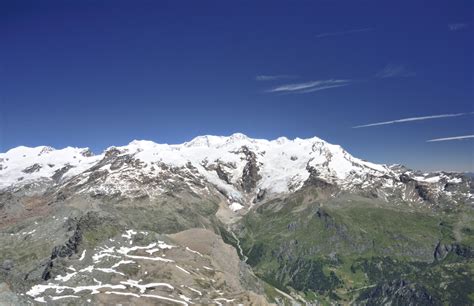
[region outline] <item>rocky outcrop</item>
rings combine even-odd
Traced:
[[[242,181],[241,186],[245,192],[249,193],[255,189],[258,181],[262,178],[259,173],[259,169],[258,164],[256,158],[256,154],[248,149],[245,145],[241,150],[245,155],[247,162],[243,170],[242,177]]]
[[[124,165],[126,164],[130,164],[132,162],[133,158],[131,155],[130,155],[127,154],[116,157],[113,161],[110,166],[110,170],[113,171],[119,169]]]
[[[78,247],[82,239],[82,232],[79,225],[77,225],[72,235],[63,245],[55,246],[52,251],[51,256],[42,274],[42,280],[48,280],[52,277],[51,273],[56,259],[59,258],[69,257],[77,252]]]
[[[320,174],[319,174],[318,170],[313,167],[309,166],[309,163],[306,167],[306,169],[310,174],[308,178],[305,182],[305,186],[328,187],[330,184],[320,178]]]
[[[108,149],[105,153],[103,158],[97,163],[95,165],[88,169],[88,172],[93,172],[108,164],[109,163],[113,163],[116,158],[122,153],[119,149],[118,149],[114,147]]]
[[[38,171],[42,168],[42,166],[36,163],[28,167],[21,171],[24,173],[30,174]]]
[[[55,171],[54,176],[53,174],[52,178],[55,182],[59,182],[66,172],[73,168],[71,165],[67,165]]]
[[[80,154],[85,157],[89,157],[94,156],[93,152],[89,149],[84,149]]]
[[[253,203],[256,203],[260,202],[265,199],[266,194],[266,190],[264,189],[259,189],[257,194],[253,201]]]
[[[57,260],[61,258],[66,258],[70,257],[78,252],[79,247],[83,241],[83,237],[86,232],[93,232],[100,231],[100,229],[104,224],[111,223],[112,221],[93,212],[89,212],[77,219],[68,220],[65,225],[68,226],[68,231],[72,231],[72,234],[64,244],[55,246],[52,251],[50,257],[42,274],[42,279],[47,280],[51,278],[53,269]],[[102,233],[97,233],[95,235],[99,235]]]
[[[228,184],[232,184],[231,183],[230,179],[228,175],[222,168],[220,164],[216,167],[216,170],[215,170],[219,178],[224,181]]]
[[[456,255],[460,257],[467,258],[467,259],[474,258],[474,252],[471,247],[455,243],[449,244],[445,244],[439,241],[435,248],[433,256],[435,261],[439,261],[444,259],[451,253]]]
[[[415,180],[406,174],[403,174],[399,176],[400,181],[405,184],[407,188],[412,189],[414,190],[416,195],[418,195],[421,200],[434,204],[437,204],[436,197],[430,190],[429,187]]]
[[[365,291],[358,297],[357,302],[358,305],[408,305],[412,306],[419,305],[441,305],[441,303],[427,291],[427,289],[420,285],[412,283],[402,279],[390,282],[381,284]]]

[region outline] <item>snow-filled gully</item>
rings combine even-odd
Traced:
[[[144,261],[158,261],[164,264],[172,264],[177,270],[186,275],[192,275],[191,271],[177,265],[173,259],[163,258],[164,254],[152,256],[157,253],[177,247],[161,241],[154,242],[144,246],[134,245],[130,242],[137,231],[130,230],[121,236],[126,239],[123,243],[129,246],[106,246],[98,248],[95,253],[88,257],[94,263],[83,268],[77,268],[72,265],[65,269],[69,271],[64,275],[57,275],[51,283],[34,285],[26,294],[32,298],[38,303],[47,303],[53,301],[71,299],[86,299],[90,300],[90,296],[100,294],[121,296],[125,297],[154,299],[185,305],[199,303],[183,293],[183,289],[196,298],[203,296],[203,292],[183,284],[179,285],[179,291],[171,283],[163,282],[153,282],[145,283],[142,279],[136,280],[128,278],[126,274],[116,270],[119,266],[130,264],[138,264],[137,260]],[[105,283],[93,278],[94,284],[78,285],[74,286],[69,283],[90,278],[93,271],[101,273],[112,273],[128,279],[113,283]],[[118,261],[108,267],[97,267],[110,259]],[[217,304],[233,301],[221,297],[212,301]],[[203,257],[201,253],[186,247],[184,251]],[[79,262],[87,261],[86,256],[87,252],[84,250],[80,255]],[[151,256],[133,255],[137,251],[144,251]],[[161,291],[159,295],[155,290],[163,290],[169,295],[165,297]],[[212,268],[203,266],[204,270],[212,270]]]

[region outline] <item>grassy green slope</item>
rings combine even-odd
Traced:
[[[472,250],[474,224],[472,211],[449,213],[416,210],[406,205],[396,206],[376,200],[346,195],[331,199],[325,198],[314,189],[308,188],[288,198],[271,201],[260,206],[245,216],[242,223],[241,245],[256,273],[267,282],[282,290],[296,290],[308,299],[326,302],[337,300],[348,302],[367,297],[377,285],[401,279],[415,284],[424,290],[433,299],[433,303],[466,304],[474,302],[469,288],[474,288]],[[436,259],[434,255],[438,244],[449,249]]]

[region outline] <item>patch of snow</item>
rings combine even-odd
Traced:
[[[96,270],[106,273],[111,273],[118,274],[124,276],[125,276],[125,274],[121,272],[117,271],[112,268],[94,268],[94,270]]]
[[[194,253],[202,257],[204,256],[199,252],[194,250],[193,250],[188,247],[186,247],[186,250],[190,252]]]
[[[66,274],[65,276],[57,275],[55,278],[55,280],[65,282],[69,280],[77,274],[77,272],[73,272],[73,273]]]
[[[185,286],[185,287],[201,296],[202,296],[202,292],[198,290],[188,286]]]
[[[229,206],[232,211],[237,211],[243,208],[244,206],[237,202],[234,202]]]
[[[118,256],[113,254],[115,251],[115,247],[109,247],[105,246],[107,247],[103,247],[100,249],[98,254],[94,254],[92,257],[92,258],[95,263],[100,262],[102,258],[106,257],[121,258]]]
[[[216,302],[221,301],[228,303],[230,303],[234,301],[235,299],[218,298],[217,298],[213,300]]]
[[[50,298],[53,300],[58,300],[68,298],[80,298],[79,296],[71,295],[65,295],[63,296],[51,296]]]
[[[93,271],[94,267],[95,266],[91,265],[87,267],[80,270],[79,272],[89,272],[89,273]]]
[[[133,296],[139,298],[140,296],[141,295],[129,292],[110,291],[107,291],[104,293],[109,295],[112,294],[126,296]]]
[[[45,299],[43,298],[45,297],[38,297],[34,299],[36,302],[42,303],[46,303]]]
[[[123,264],[130,264],[135,263],[135,261],[129,260],[122,260],[118,262],[112,266],[112,268],[116,268]]]
[[[187,274],[192,274],[190,272],[181,267],[177,265],[175,265],[176,267],[177,268]]]
[[[81,261],[85,258],[86,250],[82,250],[84,251],[82,252],[80,257],[79,260],[80,261]]]
[[[192,299],[188,297],[186,297],[186,296],[182,294],[178,296],[180,297],[180,298],[185,301],[189,303],[191,303],[191,301]]]
[[[49,289],[54,289],[57,291],[62,291],[66,289],[73,290],[74,293],[85,291],[90,291],[93,295],[101,292],[97,290],[99,289],[107,288],[112,289],[126,289],[125,285],[108,285],[110,284],[100,285],[102,284],[97,285],[81,286],[76,287],[64,286],[50,283],[46,285],[41,284],[33,286],[26,294],[30,296],[35,297],[43,293]]]
[[[153,249],[156,245],[157,247],[157,243],[152,243],[147,246],[134,246],[130,248],[126,247],[122,247],[116,251],[118,253],[132,259],[143,259],[157,261],[170,262],[174,262],[173,260],[161,258],[162,257],[150,257],[134,255],[129,255],[129,253],[138,250],[144,250]],[[167,244],[166,247],[168,247]]]
[[[162,241],[158,241],[158,247],[162,249],[172,249],[174,247],[176,246],[166,244],[166,243]]]
[[[136,236],[137,232],[133,230],[127,230],[125,234],[122,234],[122,238],[123,237],[127,239],[131,239],[135,234]]]
[[[15,185],[19,183],[20,185],[43,179],[48,180],[58,171],[67,165],[71,167],[62,177],[71,177],[83,172],[101,159],[101,156],[91,156],[87,157],[84,153],[87,149],[81,148],[75,148],[69,147],[59,150],[44,146],[34,147],[35,148],[21,146],[12,149],[4,153],[0,153],[0,158],[6,161],[7,166],[0,170],[0,189]],[[32,171],[24,172],[30,169]]]
[[[148,288],[161,287],[166,287],[172,290],[174,290],[174,287],[171,285],[167,283],[154,283],[144,284],[140,284],[141,280],[135,281],[136,280],[132,280],[128,279],[130,280],[120,282],[121,284],[126,285],[130,287],[134,287],[138,289],[139,289],[140,293],[144,293]]]
[[[427,178],[422,176],[417,176],[413,178],[415,179],[415,180],[428,183],[436,183],[440,181],[441,177],[439,176],[435,176]]]
[[[154,255],[152,254],[158,251],[160,251],[160,249],[158,248],[154,248],[152,249],[144,251],[150,255]]]
[[[455,184],[463,182],[462,181],[462,179],[460,178],[451,178],[453,179],[449,179],[448,182],[449,183],[455,183]]]

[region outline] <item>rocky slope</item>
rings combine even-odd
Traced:
[[[220,304],[304,303],[308,301],[370,304],[382,301],[432,303],[468,302],[469,294],[460,289],[471,286],[473,262],[473,183],[470,177],[455,173],[422,173],[396,165],[390,166],[374,164],[354,157],[339,146],[330,144],[318,138],[288,140],[283,137],[271,141],[235,134],[228,137],[201,136],[180,145],[157,144],[149,141],[134,141],[126,146],[109,148],[100,155],[93,155],[88,149],[68,148],[58,150],[48,147],[18,147],[0,155],[0,301],[14,305],[37,303],[105,304],[122,302],[133,304]],[[430,277],[445,280],[433,283]],[[448,292],[440,296],[440,289]]]

